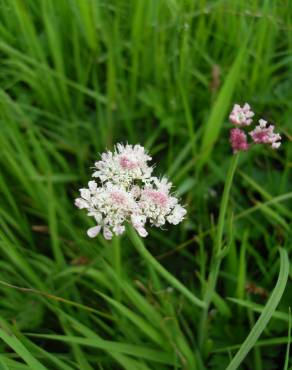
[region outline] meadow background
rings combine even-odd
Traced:
[[[0,282],[0,370],[124,369],[128,370],[199,369],[226,369],[250,333],[261,332],[244,361],[231,368],[257,370],[292,369],[289,351],[291,320],[289,308],[292,302],[291,273],[279,247],[291,254],[291,194],[292,40],[292,1],[258,0],[0,0],[0,7]],[[204,297],[222,191],[231,159],[228,116],[234,102],[247,102],[263,117],[276,124],[283,137],[283,144],[278,152],[259,147],[241,155],[229,198],[225,236],[229,248],[222,262],[216,292],[208,314],[203,343],[197,343],[202,309],[188,301],[139,255],[127,235],[111,243],[99,238],[90,241],[85,232],[93,222],[73,205],[79,190],[90,178],[91,168],[99,153],[119,142],[139,143],[147,147],[156,163],[155,175],[168,173],[188,211],[187,219],[179,226],[152,230],[144,243],[154,257],[200,299]],[[255,326],[262,311],[272,319]]]

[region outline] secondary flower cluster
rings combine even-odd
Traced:
[[[97,179],[88,182],[88,188],[79,189],[81,197],[75,200],[75,204],[78,208],[87,210],[89,216],[93,217],[96,221],[97,225],[89,229],[87,233],[89,237],[96,237],[102,229],[104,237],[108,240],[112,239],[113,235],[121,235],[125,230],[125,223],[131,223],[140,235],[145,238],[148,234],[145,227],[147,222],[154,226],[161,227],[166,221],[175,225],[181,222],[186,214],[186,210],[178,203],[178,199],[170,193],[172,184],[165,178],[159,179],[152,175],[153,168],[147,163],[152,159],[141,145],[128,145],[117,144],[113,152],[109,151],[101,155],[101,159],[95,163],[95,170],[92,176]]]
[[[246,151],[249,149],[250,145],[247,140],[247,136],[242,128],[252,125],[252,118],[254,114],[249,104],[245,103],[243,107],[237,104],[234,105],[232,110],[229,116],[230,121],[237,127],[230,130],[230,142],[234,153],[241,151]],[[254,144],[266,144],[270,145],[274,149],[278,149],[281,144],[281,136],[277,133],[274,132],[274,125],[268,125],[268,122],[262,119],[260,119],[258,124],[249,134]]]

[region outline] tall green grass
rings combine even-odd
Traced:
[[[124,0],[0,0],[0,254],[0,334],[1,340],[0,369],[85,369],[159,370],[164,369],[290,369],[289,355],[290,341],[291,272],[288,268],[288,256],[291,251],[291,203],[292,31],[291,24],[292,5],[289,1]],[[110,244],[101,238],[89,241],[84,230],[91,225],[89,219],[72,205],[79,187],[88,181],[91,167],[98,154],[119,141],[146,145],[157,163],[156,173],[168,173],[187,207],[188,217],[180,227],[151,231],[144,244],[157,261],[142,258],[135,249],[130,234]],[[216,290],[208,300],[201,346],[198,334],[206,294],[214,244],[218,240],[217,221],[221,197],[231,159],[228,137],[227,115],[233,103],[250,102],[257,112],[276,124],[283,137],[283,145],[278,152],[257,148],[240,156],[228,203],[221,238],[228,247],[219,268]]]

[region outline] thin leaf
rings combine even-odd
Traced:
[[[20,341],[13,335],[7,334],[4,330],[0,329],[0,338],[12,349],[26,362],[29,366],[31,370],[49,370],[40,363],[37,359],[33,357]]]
[[[276,309],[283,294],[286,286],[289,274],[289,261],[287,252],[281,248],[280,251],[280,270],[277,283],[264,309],[259,318],[246,339],[243,343],[239,350],[232,360],[228,366],[226,370],[234,370],[238,368],[249,352],[255,344],[267,325]]]

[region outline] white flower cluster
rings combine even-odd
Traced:
[[[178,203],[178,199],[169,193],[172,185],[166,178],[159,179],[152,176],[152,170],[154,169],[147,164],[152,159],[141,145],[127,145],[117,144],[113,152],[109,151],[101,155],[101,160],[95,163],[96,170],[92,176],[98,180],[88,182],[88,188],[79,189],[81,197],[75,200],[75,205],[81,209],[87,209],[88,216],[94,217],[97,225],[89,229],[87,233],[89,237],[95,237],[102,230],[104,237],[109,240],[115,235],[121,235],[125,230],[125,222],[131,223],[141,237],[146,237],[148,234],[145,227],[147,222],[154,226],[161,227],[166,221],[172,224],[176,225],[182,221],[187,211]]]

